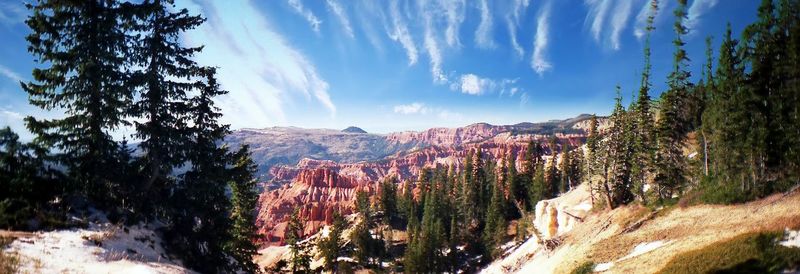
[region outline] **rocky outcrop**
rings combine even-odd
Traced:
[[[257,212],[256,224],[259,228],[259,232],[267,243],[283,244],[286,224],[294,210],[298,210],[300,219],[306,222],[305,233],[310,234],[314,233],[324,224],[330,224],[334,211],[346,215],[352,213],[356,193],[362,191],[371,194],[377,192],[374,183],[347,176],[340,175],[334,170],[324,168],[300,170],[292,182],[272,191],[264,191],[259,198],[259,205]]]
[[[562,196],[552,199],[539,201],[535,207],[535,214],[534,225],[543,240],[549,239],[565,233],[571,230],[587,216],[592,207],[591,200],[587,184],[581,184],[575,189]]]
[[[359,191],[377,194],[379,182],[388,177],[395,177],[399,183],[414,185],[420,171],[426,168],[445,167],[459,171],[464,167],[463,160],[468,152],[481,150],[484,161],[497,161],[510,155],[516,155],[517,170],[526,171],[524,158],[528,144],[532,140],[539,142],[548,154],[554,150],[560,151],[561,147],[549,148],[547,140],[553,134],[560,139],[559,143],[576,147],[586,141],[582,131],[571,128],[585,119],[580,117],[567,121],[554,121],[536,124],[528,123],[509,126],[495,126],[483,123],[455,129],[437,128],[419,132],[394,133],[385,136],[386,146],[401,147],[417,147],[412,150],[402,150],[380,159],[367,159],[357,162],[339,161],[309,157],[300,158],[295,165],[275,164],[269,170],[270,181],[266,181],[264,190],[259,199],[257,225],[266,242],[279,244],[283,242],[286,222],[295,209],[299,210],[300,217],[306,221],[306,233],[315,232],[323,223],[329,223],[334,212],[349,214],[353,212],[355,194]],[[546,222],[548,236],[556,235],[570,226],[572,221],[560,202],[550,201],[537,206],[537,222]],[[337,134],[359,136],[373,136],[369,134],[337,133],[326,132],[332,136]]]

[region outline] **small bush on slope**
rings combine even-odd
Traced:
[[[594,273],[595,263],[589,261],[583,263],[576,268],[570,273],[574,274],[585,274]]]
[[[709,245],[700,249],[685,252],[674,257],[667,264],[659,273],[775,273],[787,268],[792,268],[800,266],[800,249],[785,247],[777,244],[783,232],[771,232],[767,233],[748,233],[740,235],[728,240]]]

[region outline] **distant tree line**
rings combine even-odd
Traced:
[[[51,119],[30,116],[25,118],[26,126],[36,137],[31,143],[21,143],[9,127],[0,131],[0,225],[23,229],[29,219],[49,220],[49,224],[58,224],[74,206],[84,204],[106,211],[111,220],[131,224],[141,221],[158,221],[163,223],[167,249],[193,269],[206,273],[217,273],[237,271],[257,272],[253,257],[256,253],[254,211],[257,200],[255,175],[256,169],[247,146],[232,150],[221,143],[229,128],[217,120],[222,116],[213,99],[228,92],[221,90],[216,78],[216,68],[200,66],[192,59],[203,47],[188,47],[181,43],[181,35],[201,25],[206,20],[183,9],[176,9],[172,0],[121,1],[113,0],[69,1],[41,0],[27,6],[32,13],[26,21],[32,32],[27,36],[28,50],[40,66],[32,71],[33,81],[21,84],[32,105],[57,114]],[[121,141],[112,138],[112,133],[131,126],[135,132]],[[131,137],[135,144],[129,144],[126,138]]]

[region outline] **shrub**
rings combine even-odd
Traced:
[[[571,274],[589,274],[594,272],[595,264],[594,262],[588,261],[581,264],[576,268],[572,270]]]

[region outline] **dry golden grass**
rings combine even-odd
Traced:
[[[800,229],[800,190],[788,195],[777,194],[761,200],[741,205],[700,205],[683,208],[674,207],[667,211],[659,212],[655,218],[644,222],[639,228],[626,233],[622,233],[626,226],[646,215],[646,211],[640,206],[634,205],[592,215],[583,223],[566,235],[564,245],[570,247],[558,253],[560,261],[556,269],[556,273],[569,273],[585,262],[615,262],[610,271],[616,273],[654,273],[659,271],[675,256],[684,252],[702,248],[718,242],[727,240],[746,233],[781,231],[785,229]],[[631,252],[636,245],[660,240],[667,242],[664,246],[638,256],[621,261],[617,261]]]
[[[736,269],[737,273],[770,273],[780,269],[773,269],[786,267],[800,259],[800,250],[785,247],[777,245],[776,239],[782,236],[783,232],[771,233],[754,232],[742,234],[725,241],[721,241],[705,247],[676,255],[659,273],[690,274],[711,273],[723,270]]]

